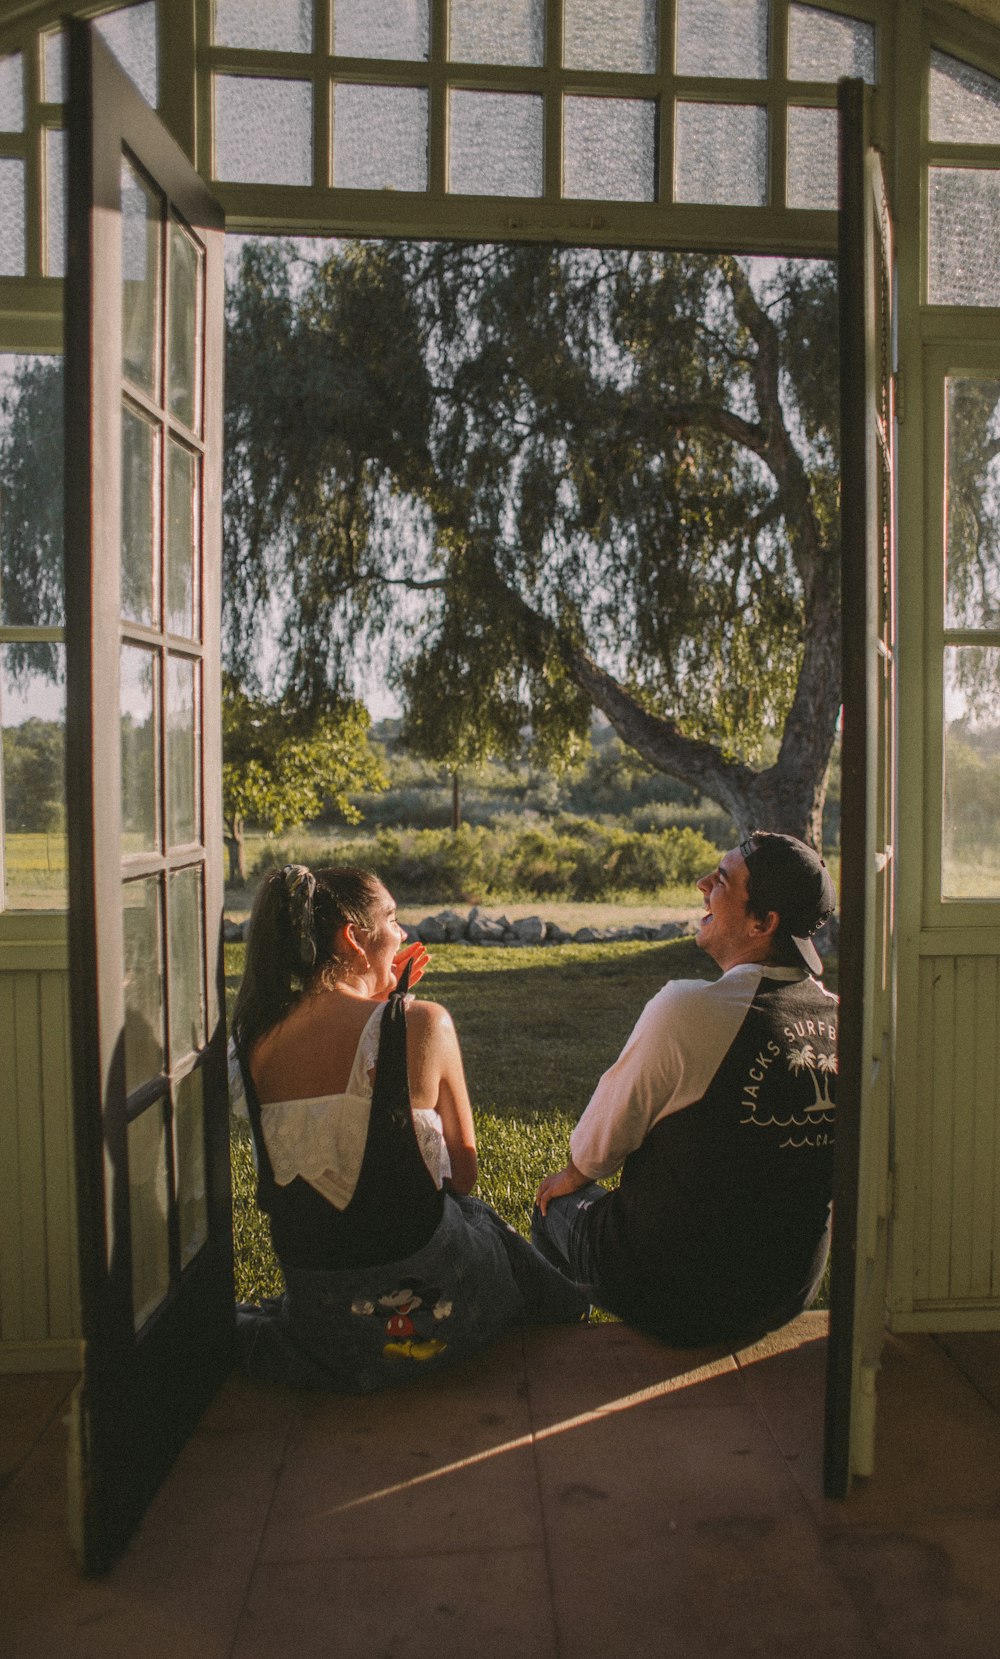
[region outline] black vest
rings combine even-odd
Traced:
[[[660,1120],[625,1162],[618,1190],[596,1209],[592,1231],[600,1290],[615,1312],[677,1345],[696,1346],[749,1338],[780,1325],[807,1306],[818,1288],[829,1246],[836,1079],[836,1007],[811,979],[788,983],[764,977],[735,1038],[702,1099]]]

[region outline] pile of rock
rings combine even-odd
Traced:
[[[405,929],[409,939],[418,939],[425,944],[462,943],[499,947],[511,947],[629,940],[672,940],[693,931],[692,922],[666,922],[660,925],[634,925],[630,927],[582,927],[573,932],[565,930],[555,923],[534,915],[510,921],[505,916],[492,917],[475,905],[466,915],[451,909],[445,909]]]

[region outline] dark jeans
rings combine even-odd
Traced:
[[[610,1196],[609,1190],[594,1181],[577,1191],[551,1200],[544,1217],[537,1203],[533,1209],[531,1235],[535,1248],[554,1266],[582,1287],[592,1302],[598,1301],[595,1266],[590,1238],[590,1213],[594,1205],[605,1202]]]

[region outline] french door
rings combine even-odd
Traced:
[[[825,1490],[829,1497],[846,1497],[853,1476],[872,1473],[874,1450],[875,1382],[886,1318],[894,983],[893,934],[896,692],[896,600],[893,293],[893,232],[880,153],[869,143],[867,90],[860,80],[840,84],[841,184],[839,255],[841,359],[843,732],[842,749],[839,1063],[831,1313],[826,1402]]]
[[[69,246],[66,288],[66,508],[71,990],[85,1365],[73,1419],[70,1496],[76,1495],[78,1544],[85,1570],[102,1571],[123,1546],[173,1458],[231,1363],[233,1292],[225,1038],[222,1018],[219,627],[223,285],[221,212],[169,135],[86,23],[71,24]]]

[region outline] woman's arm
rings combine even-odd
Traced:
[[[478,1164],[474,1124],[457,1034],[450,1015],[442,1005],[421,1001],[410,1004],[406,1014],[407,1037],[407,1059],[411,1108],[417,1110],[434,1110],[439,1113],[452,1170],[447,1186],[458,1194],[469,1194],[476,1181]]]

